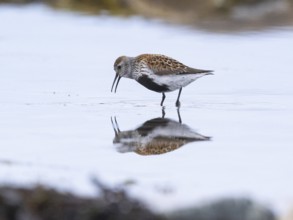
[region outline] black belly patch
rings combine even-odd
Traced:
[[[144,75],[142,76],[138,79],[138,81],[139,83],[144,86],[150,90],[158,92],[165,92],[169,91],[169,90],[168,86],[164,84],[162,85],[160,85],[154,82],[152,79],[145,75]]]

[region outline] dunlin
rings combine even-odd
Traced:
[[[112,86],[111,91],[112,93],[116,80],[117,80],[116,86],[114,91],[116,92],[119,82],[122,77],[133,79],[140,83],[142,85],[150,90],[157,92],[162,93],[162,99],[160,103],[162,107],[165,99],[165,92],[170,92],[179,89],[178,96],[176,102],[176,106],[180,108],[180,101],[179,101],[182,89],[182,88],[186,86],[197,79],[203,76],[212,74],[212,70],[207,70],[197,69],[189,67],[174,59],[163,55],[153,54],[143,54],[136,57],[121,56],[117,58],[114,64],[114,69],[116,73]]]

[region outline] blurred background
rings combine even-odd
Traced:
[[[7,0],[1,0],[2,3],[24,4],[43,3],[55,9],[67,10],[91,14],[109,14],[113,16],[122,16],[124,17],[136,15],[152,19],[157,18],[171,23],[186,24],[199,28],[215,31],[223,31],[256,30],[270,28],[276,26],[281,26],[292,25],[292,0],[209,0],[205,1],[199,0],[185,0],[178,3],[178,1],[150,0],[142,0],[138,1],[128,0],[61,0],[46,0],[42,1],[38,0],[34,1],[17,0],[13,1]]]
[[[0,0],[0,201],[0,220],[21,219],[141,219],[254,220],[293,220],[293,166],[292,162],[293,124],[293,68],[291,64],[293,55],[293,0],[136,0],[40,0],[18,1]],[[182,106],[178,110],[174,105],[178,92],[167,93],[164,110],[159,105],[161,95],[147,90],[133,80],[122,79],[116,94],[109,92],[115,75],[113,65],[116,58],[121,55],[136,56],[144,53],[165,54],[195,68],[215,70],[215,75],[202,78],[183,89],[181,98]]]

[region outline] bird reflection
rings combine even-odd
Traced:
[[[134,152],[140,155],[154,155],[163,154],[177,149],[188,143],[199,141],[205,141],[210,140],[210,137],[204,136],[194,131],[188,126],[182,123],[180,114],[179,109],[177,110],[178,116],[178,122],[172,119],[165,118],[165,112],[162,108],[162,117],[151,119],[145,122],[134,130],[120,131],[116,117],[111,118],[112,125],[115,133],[115,137],[113,143],[117,148],[118,151],[122,153],[129,152]]]

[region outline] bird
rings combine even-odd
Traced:
[[[175,105],[179,108],[181,104],[179,99],[182,91],[182,88],[199,78],[206,75],[213,75],[213,71],[211,70],[198,69],[190,67],[170,57],[164,55],[158,54],[142,54],[135,57],[121,56],[116,59],[114,63],[114,70],[116,73],[114,80],[112,84],[111,91],[112,93],[116,80],[117,82],[114,91],[116,93],[119,82],[122,77],[136,80],[139,83],[148,89],[162,94],[162,98],[160,104],[162,107],[166,97],[165,93],[174,91],[179,89],[179,91]]]
[[[200,134],[196,132],[187,125],[186,124],[182,124],[180,114],[178,112],[179,122],[169,118],[164,118],[164,114],[160,119],[160,117],[148,120],[139,126],[135,129],[123,131],[120,130],[115,116],[113,120],[111,116],[111,121],[115,134],[113,142],[119,152],[123,153],[130,152],[134,152],[140,155],[157,155],[167,153],[175,150],[187,144],[192,142],[207,141],[211,140],[211,137],[205,136]]]

